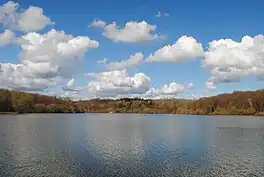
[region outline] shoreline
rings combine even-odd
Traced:
[[[0,115],[15,115],[20,113],[14,112],[0,112]]]
[[[131,112],[75,112],[77,113],[70,112],[72,113],[66,112],[62,112],[58,113],[54,112],[47,112],[39,113],[35,112],[27,113],[9,112],[0,112],[0,115],[15,115],[32,114],[94,114],[92,113],[97,114],[147,114],[154,115],[152,114],[161,115],[180,115],[190,115],[205,116],[253,116],[264,117],[264,113],[263,112],[254,114],[189,114],[165,113],[149,113],[145,112],[140,113],[134,112],[135,113]]]

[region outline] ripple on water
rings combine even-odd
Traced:
[[[77,176],[99,177],[104,176],[159,177],[239,177],[243,176],[248,177],[264,177],[264,129],[260,127],[234,126],[224,126],[214,122],[206,127],[199,127],[206,124],[203,120],[194,122],[187,120],[175,119],[164,117],[162,121],[158,119],[153,120],[144,118],[130,119],[114,119],[113,115],[105,122],[97,117],[96,119],[87,117],[80,118],[48,119],[6,119],[0,120],[0,132],[1,136],[0,143],[0,177],[9,177],[17,176],[21,177],[36,176],[41,176],[45,177],[54,176],[70,177]],[[45,121],[49,121],[49,131],[42,125],[48,123]],[[192,124],[192,129],[184,126]],[[156,128],[154,121],[159,121]],[[264,125],[259,123],[255,125]]]

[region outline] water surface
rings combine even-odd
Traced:
[[[27,177],[31,176],[54,177],[60,176],[65,177],[83,176],[96,177],[108,176],[155,177],[200,177],[204,176],[209,177],[235,177],[245,176],[264,177],[264,117],[232,116],[194,116],[172,115],[145,115],[123,114],[30,114],[28,115],[0,115],[0,177]]]

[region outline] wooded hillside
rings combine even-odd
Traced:
[[[107,99],[103,100],[99,99],[80,101],[72,101],[68,99],[64,99],[50,96],[12,91],[4,90],[0,90],[0,112],[34,113],[73,113],[82,112],[127,113],[153,113],[176,114],[215,114],[250,115],[262,114],[264,111],[264,90],[240,92],[234,92],[230,94],[223,94],[211,97],[202,98],[198,100],[166,99],[167,100],[148,100],[136,98],[132,99],[125,98],[116,100],[111,100]]]
[[[7,112],[28,113],[62,113],[79,112],[79,111],[74,102],[70,100],[55,98],[57,97],[48,96],[44,95],[27,93],[23,92],[12,91],[4,90],[0,90],[0,112]]]

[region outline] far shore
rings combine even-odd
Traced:
[[[9,112],[0,112],[0,115],[12,115],[29,114],[78,114],[93,113],[110,114],[155,114],[159,115],[163,114],[174,115],[195,115],[212,116],[264,116],[264,112],[260,112],[255,114],[213,114],[184,114],[166,113],[154,113],[140,112],[142,113],[134,112],[135,113],[131,112],[86,112],[76,113],[58,112],[50,112],[36,113],[36,112],[31,113],[27,113]]]
[[[14,112],[0,112],[0,115],[13,115],[18,114],[20,113]]]

